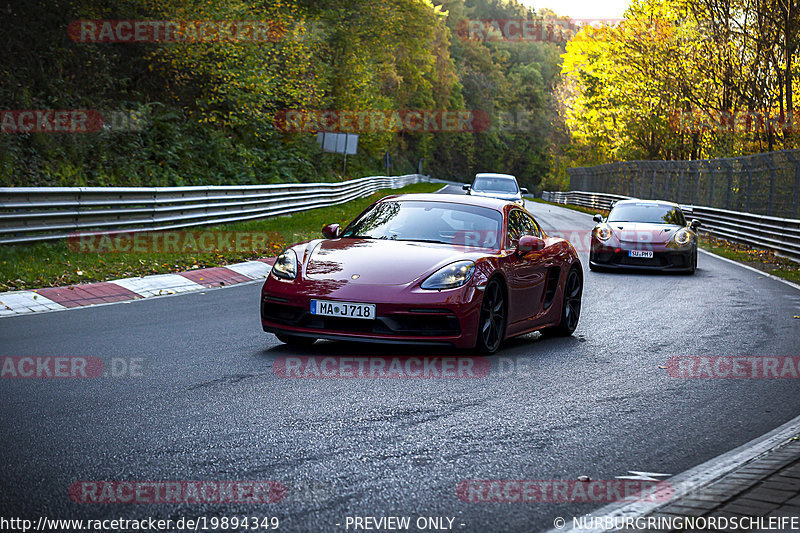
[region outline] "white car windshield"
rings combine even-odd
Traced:
[[[472,188],[476,191],[510,193],[514,193],[518,192],[518,187],[516,181],[508,178],[488,177],[480,177],[475,179]]]

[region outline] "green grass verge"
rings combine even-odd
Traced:
[[[707,235],[701,234],[700,239],[700,248],[729,259],[743,263],[773,275],[793,282],[800,283],[800,264],[787,258],[778,256],[770,251],[752,248],[746,245],[711,237]],[[578,206],[561,204],[546,201],[537,198],[531,201],[551,205],[590,214],[596,214],[596,211]],[[601,211],[605,217],[609,212]]]
[[[398,189],[384,189],[370,196],[339,205],[300,212],[290,215],[225,225],[191,228],[186,231],[220,231],[267,235],[265,241],[257,247],[251,247],[246,251],[232,251],[215,249],[211,251],[180,253],[151,252],[143,253],[89,253],[80,250],[76,244],[70,246],[65,240],[19,245],[0,245],[0,291],[23,290],[52,286],[60,286],[155,274],[182,272],[193,269],[219,266],[277,254],[288,244],[321,236],[320,229],[327,223],[347,223],[373,202],[388,194],[437,191],[441,184],[421,183]]]
[[[778,256],[769,251],[751,248],[746,245],[715,238],[701,234],[700,244],[701,248],[726,258],[743,263],[773,275],[800,284],[800,264],[790,259]]]

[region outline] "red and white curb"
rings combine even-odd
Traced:
[[[269,275],[274,257],[219,267],[193,270],[181,273],[154,275],[63,287],[50,287],[27,291],[19,291],[0,293],[0,318],[30,313],[56,311],[72,308],[134,300],[138,299],[183,293],[237,284],[265,278]]]

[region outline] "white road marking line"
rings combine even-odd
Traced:
[[[739,447],[684,472],[670,479],[669,483],[675,492],[669,501],[661,502],[638,501],[631,503],[619,502],[608,505],[588,514],[587,516],[600,517],[607,517],[621,521],[623,517],[633,519],[644,516],[670,504],[691,493],[716,481],[735,470],[767,453],[786,442],[800,433],[800,415],[780,427]],[[600,533],[607,530],[602,528],[590,529],[570,528],[553,529],[548,533],[565,532],[589,532]]]
[[[205,289],[205,287],[177,274],[162,274],[135,278],[115,280],[111,282],[129,290],[144,297],[160,296]]]
[[[0,294],[0,316],[7,316],[26,313],[41,312],[66,309],[66,307],[32,291],[20,291]]]
[[[252,279],[265,278],[271,273],[272,266],[260,261],[249,261],[242,263],[234,264],[225,266],[225,268],[229,269]]]
[[[661,477],[668,477],[672,474],[646,472],[634,471],[627,471],[634,475],[615,476],[616,479],[636,480],[651,481],[660,481],[656,478]]]

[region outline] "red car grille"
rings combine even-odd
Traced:
[[[374,320],[369,320],[313,315],[305,309],[281,303],[267,301],[262,304],[262,317],[265,321],[308,329],[347,333],[371,333],[385,335],[412,336],[458,336],[461,331],[458,319],[454,314],[445,311],[414,313],[396,313],[378,317]]]

